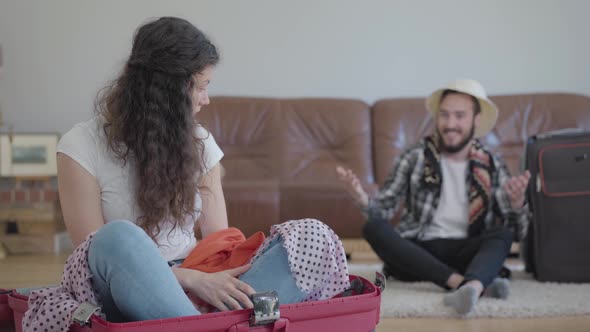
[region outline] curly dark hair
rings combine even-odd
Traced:
[[[218,50],[203,33],[186,20],[172,17],[163,17],[142,26],[136,31],[130,56],[121,74],[98,94],[95,107],[97,112],[104,120],[103,128],[108,146],[124,164],[132,160],[137,172],[136,194],[138,206],[142,213],[137,221],[153,240],[160,232],[160,223],[164,221],[173,223],[173,229],[183,226],[186,216],[195,216],[195,201],[201,175],[205,173],[203,154],[204,146],[202,139],[196,136],[196,123],[194,119],[191,92],[195,84],[195,76],[219,61]]]

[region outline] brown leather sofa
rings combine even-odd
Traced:
[[[338,181],[335,171],[336,165],[343,165],[354,170],[366,187],[371,191],[383,183],[396,157],[406,148],[433,130],[433,122],[425,110],[423,98],[404,98],[379,100],[372,107],[361,101],[346,99],[280,99],[237,97],[215,97],[199,115],[201,121],[212,133],[225,154],[222,163],[225,169],[223,184],[230,225],[240,228],[247,236],[259,230],[267,232],[270,225],[292,219],[316,218],[331,226],[341,238],[360,238],[363,219],[358,209]],[[590,97],[571,94],[546,94],[507,95],[490,97],[501,110],[495,129],[483,139],[484,144],[502,156],[513,173],[520,172],[520,163],[526,138],[538,133],[565,128],[581,128],[590,130]]]

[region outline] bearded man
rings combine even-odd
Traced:
[[[403,281],[429,281],[452,291],[444,296],[444,304],[453,308],[461,315],[471,312],[482,294],[505,299],[509,292],[509,281],[498,276],[509,253],[515,232],[524,234],[528,222],[525,191],[531,175],[527,170],[520,176],[511,177],[503,162],[484,147],[477,139],[484,136],[494,127],[499,110],[487,96],[481,84],[473,79],[457,80],[434,92],[426,99],[426,107],[435,120],[435,132],[404,152],[397,160],[383,187],[374,197],[369,197],[352,171],[339,166],[337,171],[347,190],[360,207],[367,219],[363,229],[363,235],[384,263],[384,274]],[[394,226],[389,221],[403,204],[404,209],[400,223]]]

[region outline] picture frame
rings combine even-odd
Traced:
[[[57,164],[56,160],[57,144],[59,139],[59,135],[50,133],[36,134],[21,134],[17,133],[11,134],[3,134],[0,134],[0,176],[4,177],[19,176],[57,176]]]

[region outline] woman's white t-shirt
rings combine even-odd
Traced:
[[[65,154],[82,166],[85,170],[96,178],[100,188],[101,201],[103,216],[107,223],[114,220],[127,220],[137,223],[139,218],[142,214],[137,205],[135,186],[135,168],[131,159],[125,165],[121,160],[117,159],[112,151],[108,149],[102,123],[99,117],[95,117],[87,121],[77,124],[61,138],[56,152]],[[156,237],[159,249],[165,259],[172,260],[186,257],[196,244],[194,229],[195,222],[199,215],[196,213],[194,221],[191,217],[184,225],[173,230],[171,223],[162,223],[160,232]],[[197,136],[204,139],[204,152],[205,166],[208,170],[215,166],[223,157],[223,153],[210,133],[200,125],[197,130]],[[197,194],[195,202],[195,209],[200,212],[201,204],[200,194]]]

